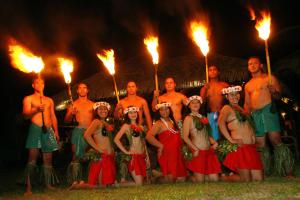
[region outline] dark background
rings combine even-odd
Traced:
[[[27,47],[37,55],[42,56],[47,65],[43,73],[46,80],[45,94],[51,96],[65,88],[64,80],[53,61],[57,55],[69,56],[75,59],[75,70],[72,75],[74,84],[104,69],[95,54],[103,49],[114,48],[116,56],[116,62],[125,60],[137,54],[142,54],[146,59],[150,59],[144,47],[143,41],[144,35],[150,31],[159,35],[160,55],[161,59],[182,55],[195,54],[199,51],[188,36],[186,29],[188,22],[196,16],[201,19],[205,18],[209,19],[211,35],[210,40],[210,54],[218,54],[235,57],[246,58],[252,55],[257,55],[264,58],[264,42],[260,40],[254,27],[256,21],[251,21],[247,7],[252,6],[256,11],[269,8],[272,18],[272,27],[270,39],[270,48],[271,64],[299,50],[299,12],[296,5],[296,1],[286,1],[274,0],[270,1],[208,0],[197,1],[165,0],[142,1],[138,0],[113,0],[63,1],[59,0],[47,1],[22,1],[12,0],[8,2],[0,2],[0,65],[2,109],[1,142],[0,150],[1,160],[0,165],[6,166],[11,164],[15,164],[27,157],[24,148],[24,141],[27,133],[23,131],[26,123],[20,115],[22,108],[22,100],[24,96],[28,95],[32,92],[31,83],[32,75],[20,72],[11,66],[7,50],[7,40],[12,37]],[[296,85],[293,81],[289,86]],[[298,97],[298,93],[293,95]]]

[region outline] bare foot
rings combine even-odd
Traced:
[[[287,175],[283,178],[288,179],[290,180],[291,179],[296,179],[296,176],[293,174],[289,174]]]
[[[82,179],[79,183],[80,185],[85,184],[85,183]]]
[[[23,195],[25,196],[29,196],[32,195],[32,191],[26,191]]]
[[[152,172],[153,176],[156,177],[162,177],[163,176],[162,172],[161,172],[157,170],[153,169]]]
[[[121,178],[120,183],[126,183],[127,182],[125,178]]]
[[[196,178],[192,175],[192,177],[191,175],[189,179],[191,180],[191,182],[195,183],[196,182]]]
[[[46,185],[46,188],[50,190],[52,190],[56,189],[56,188],[50,185]]]

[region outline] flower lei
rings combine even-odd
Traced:
[[[103,126],[101,132],[102,136],[107,137],[109,137],[111,144],[114,144],[113,139],[115,134],[113,133],[115,133],[115,129],[113,124],[110,124],[104,121],[101,122],[103,122]]]
[[[255,129],[255,127],[254,122],[252,116],[245,112],[242,108],[237,105],[230,105],[233,110],[234,110],[237,120],[241,123],[243,123],[247,121],[253,129],[254,131]]]
[[[127,135],[127,137],[128,138],[130,145],[132,141],[132,137],[141,137],[141,139],[144,139],[146,134],[142,126],[134,124],[133,123],[130,127],[130,133],[131,134]]]
[[[195,124],[195,128],[199,131],[202,131],[200,130],[204,129],[206,134],[208,135],[206,136],[212,136],[212,130],[207,117],[203,117],[203,116],[199,114],[200,115],[195,115],[191,113],[190,115],[192,116],[193,122]]]

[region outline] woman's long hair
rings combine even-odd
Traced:
[[[173,115],[173,111],[172,111],[171,107],[167,107],[169,110],[169,118],[174,122],[173,124],[174,126],[174,128],[177,132],[179,129],[178,124],[177,124]],[[160,112],[159,115],[159,120],[161,116],[160,117]]]

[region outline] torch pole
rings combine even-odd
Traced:
[[[43,133],[46,133],[47,131],[47,129],[45,125],[44,115],[44,111],[41,112],[42,116],[42,129]],[[42,95],[43,97],[43,93],[41,90],[40,95],[40,104],[43,104]]]
[[[71,104],[73,107],[73,100],[71,88],[70,83],[67,83],[68,90],[68,94],[70,99]]]
[[[265,48],[266,56],[267,66],[269,81],[269,83],[272,84],[271,73],[270,60],[268,46],[268,40],[265,40]]]
[[[45,125],[44,112],[44,111],[41,112],[42,116],[42,129],[43,133],[46,133],[47,131],[47,129]],[[43,104],[43,100],[42,99],[43,95],[43,91],[40,91],[40,104]],[[40,78],[41,78],[41,74],[40,72],[36,75]]]
[[[206,83],[210,82],[209,81],[208,72],[208,63],[207,56],[205,56],[205,60],[206,72]]]
[[[119,102],[119,95],[116,83],[114,75],[112,75],[113,83],[114,83],[114,87],[117,99],[118,104]]]
[[[158,64],[154,64],[155,72],[155,89],[158,90]]]

